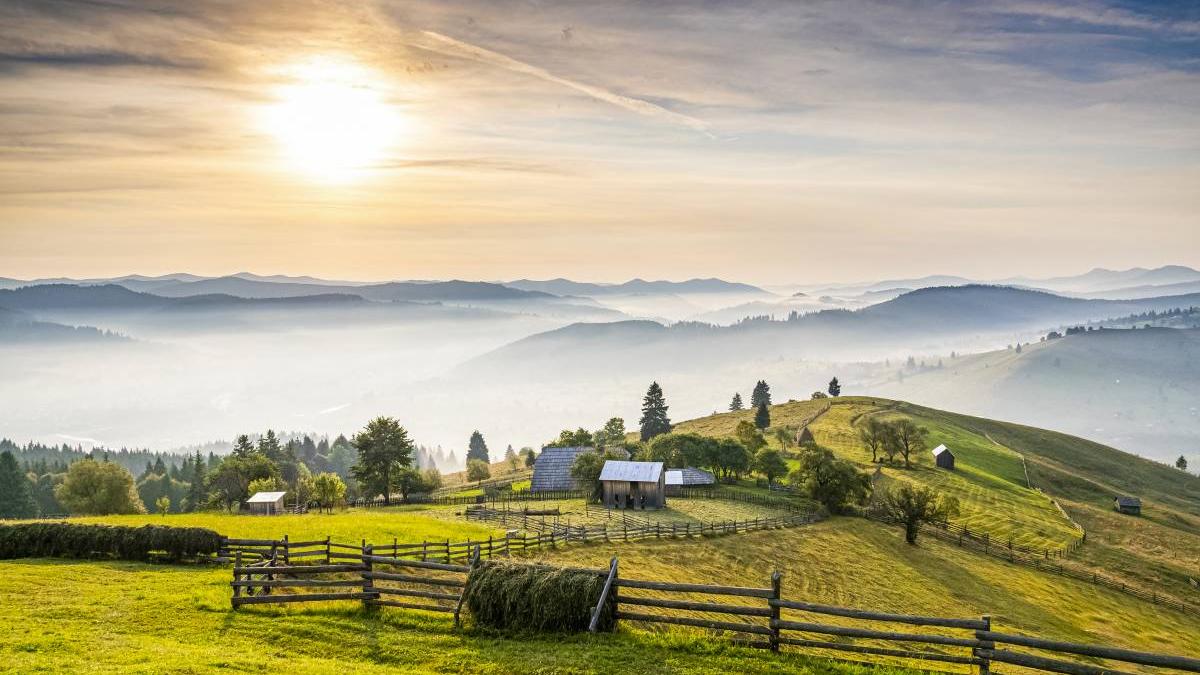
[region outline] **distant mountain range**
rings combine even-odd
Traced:
[[[643,294],[674,294],[678,295],[699,294],[744,293],[767,295],[775,295],[765,290],[749,284],[730,282],[715,278],[695,279],[677,282],[664,280],[650,281],[636,278],[626,282],[609,284],[578,282],[562,278],[541,281],[524,279],[503,282],[508,287],[530,291],[538,291],[561,296],[593,296]]]

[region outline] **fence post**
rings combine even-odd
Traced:
[[[330,565],[331,559],[331,536],[327,535],[325,542],[325,563]]]
[[[770,648],[772,652],[778,652],[780,649],[780,633],[779,624],[781,613],[781,608],[776,604],[769,603],[770,611],[770,634],[769,638]],[[772,583],[772,599],[777,601],[781,600],[781,579],[782,575],[780,571],[776,570],[773,574],[771,579]]]
[[[972,648],[973,656],[981,659],[979,666],[979,675],[989,675],[990,671],[990,659],[981,655],[981,648]],[[984,632],[991,632],[991,615],[983,615],[981,619],[984,625]],[[994,649],[994,643],[988,641],[985,647],[989,650]],[[980,639],[980,632],[976,632],[976,638]]]
[[[589,624],[589,632],[594,633],[598,632],[598,627],[602,610],[609,594],[615,591],[614,584],[618,574],[618,560],[615,555],[610,562],[610,569],[605,583],[602,589],[596,606],[593,610]]]
[[[461,609],[464,602],[468,586],[464,585],[454,612],[454,624],[455,628],[460,627],[461,623],[460,619]],[[478,566],[480,559],[480,549],[478,544],[470,556],[469,566],[472,571]],[[470,571],[468,571],[468,578],[468,583],[470,579]]]
[[[285,533],[282,540],[282,545],[284,557],[284,566],[290,565],[290,555],[289,536]]]
[[[363,583],[362,586],[362,593],[367,594],[374,592],[373,584],[373,580],[370,575],[373,571],[373,562],[369,556],[373,555],[373,545],[366,544],[365,539],[362,540],[361,555],[361,561],[364,567],[362,574]],[[371,598],[369,597],[364,597],[363,602],[364,606],[369,607]]]
[[[242,552],[240,548],[235,551],[233,580],[234,582],[231,603],[232,608],[236,610],[239,606],[238,599],[241,594],[241,588],[238,584],[241,579],[238,569],[242,564]]]

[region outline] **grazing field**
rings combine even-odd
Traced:
[[[1187,655],[1200,652],[1200,620],[1128,596],[976,554],[925,537],[917,546],[905,545],[901,530],[856,518],[835,518],[810,526],[697,541],[680,540],[574,546],[536,553],[538,559],[564,565],[603,566],[613,554],[619,556],[622,575],[631,578],[768,587],[771,573],[777,569],[783,572],[783,596],[787,599],[908,614],[969,617],[991,614],[997,630],[1068,640]],[[812,620],[801,613],[791,613],[795,620]]]
[[[69,522],[127,525],[157,524],[184,527],[205,527],[232,538],[278,539],[287,534],[292,541],[324,539],[328,535],[335,541],[355,544],[363,540],[379,544],[397,539],[402,542],[449,539],[454,542],[481,538],[504,533],[489,525],[466,521],[460,516],[455,517],[453,507],[430,507],[415,505],[337,511],[333,514],[312,512],[300,515],[256,516],[211,512],[159,515],[131,515],[71,518]]]
[[[581,499],[514,502],[492,506],[501,512],[506,508],[512,513],[513,521],[519,526],[523,509],[542,510],[558,509],[560,516],[530,516],[529,520],[537,519],[571,525],[608,525],[619,528],[624,522],[632,526],[638,525],[702,523],[763,519],[786,515],[785,510],[737,501],[693,497],[685,498],[667,498],[667,508],[658,510],[628,510],[606,509],[595,504],[587,504]],[[460,517],[449,511],[439,511],[436,517]]]
[[[363,611],[358,603],[342,602],[296,607],[254,607],[231,611],[229,604],[229,568],[161,566],[134,563],[26,560],[0,563],[0,672],[179,673],[239,672],[343,675],[360,672],[463,673],[713,673],[796,673],[816,675],[883,675],[900,670],[871,668],[798,655],[775,655],[687,635],[608,634],[499,636],[480,631],[455,632],[448,616],[403,610]]]
[[[817,443],[858,464],[864,470],[873,470],[870,453],[859,442],[856,424],[869,415],[885,421],[905,415],[929,430],[928,443],[931,448],[943,442],[956,454],[956,471],[936,469],[927,451],[911,458],[913,469],[885,466],[883,472],[887,479],[926,484],[959,499],[962,513],[954,522],[979,532],[988,532],[992,540],[1002,545],[1011,540],[1016,544],[1040,548],[1061,549],[1078,537],[1078,533],[1054,507],[1047,496],[1027,487],[1020,455],[980,434],[964,428],[951,418],[934,411],[887,400],[854,397],[833,400],[801,401],[771,406],[771,426],[794,429],[813,419],[808,425]],[[676,425],[676,431],[721,436],[732,436],[738,422],[753,417],[752,411],[721,414]],[[770,443],[779,444],[772,434],[767,433]]]

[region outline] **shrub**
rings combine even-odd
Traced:
[[[585,631],[589,626],[591,616],[606,579],[595,573],[540,565],[526,565],[495,561],[483,561],[470,573],[465,590],[465,603],[477,625],[500,629],[531,631]],[[613,626],[615,608],[610,596],[602,610],[599,630],[609,630]]]
[[[141,561],[151,560],[152,553],[173,562],[203,554],[214,554],[219,551],[223,537],[216,532],[202,528],[186,528],[151,525],[138,527],[77,524],[57,522],[0,525],[0,559],[34,557],[101,558]]]

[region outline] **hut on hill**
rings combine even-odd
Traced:
[[[1141,509],[1141,503],[1140,499],[1136,497],[1126,496],[1117,496],[1114,500],[1114,509],[1120,513],[1132,515],[1140,515]]]
[[[606,508],[653,509],[662,508],[666,505],[665,484],[665,473],[662,462],[646,462],[607,460],[603,466],[600,477],[603,490],[603,502]]]
[[[955,456],[944,444],[940,444],[931,451],[935,459],[935,463],[937,467],[951,470],[955,470]]]
[[[695,487],[707,487],[715,484],[716,480],[712,473],[693,467],[687,467],[682,469],[670,470],[665,470],[665,486],[668,495],[680,493],[684,488]]]
[[[548,447],[543,449],[536,459],[530,485],[530,492],[536,493],[542,492],[578,490],[578,486],[570,473],[572,465],[581,454],[589,452],[595,452],[595,448],[588,446],[576,447]]]
[[[815,443],[815,437],[806,425],[796,433],[795,440],[798,445],[813,444]]]
[[[283,513],[285,492],[257,492],[247,500],[248,509],[251,514],[260,515],[274,515]]]

